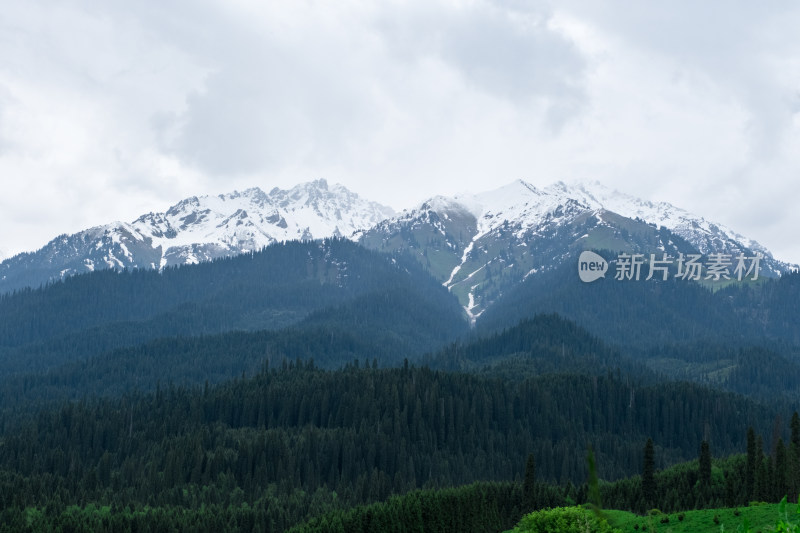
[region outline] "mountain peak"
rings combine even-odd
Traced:
[[[325,179],[317,179],[285,190],[275,187],[268,194],[258,187],[216,195],[188,197],[171,206],[166,212],[144,214],[131,223],[115,222],[54,239],[39,251],[28,254],[23,259],[5,261],[0,276],[0,292],[26,286],[33,286],[78,273],[107,268],[162,268],[173,265],[188,264],[258,250],[272,243],[293,240],[308,240],[339,236],[349,237],[357,231],[366,229],[395,214],[391,208],[363,199],[340,184],[330,187]],[[26,270],[37,273],[27,275]]]
[[[522,199],[540,195],[542,193],[535,186],[521,179],[518,179],[506,185],[474,195],[475,197],[488,203],[492,203],[509,205],[519,201]]]
[[[718,249],[723,242],[733,243],[737,242],[744,247],[772,259],[771,253],[756,241],[747,238],[721,224],[712,222],[700,216],[666,202],[652,202],[611,188],[597,181],[568,183],[560,182],[553,188],[596,209],[601,208],[632,219],[639,219],[651,224],[669,229],[695,246],[700,253],[707,254]]]
[[[326,190],[328,190],[328,185],[327,180],[323,178],[319,178],[308,183],[308,185],[310,185],[317,189]]]
[[[334,187],[335,191],[330,190],[327,180],[323,178],[312,180],[312,181],[301,183],[287,190],[290,196],[297,197],[304,195],[306,195],[311,198],[318,197],[324,197],[330,194],[355,194],[337,183]]]
[[[760,253],[764,256],[764,275],[774,275],[792,266],[774,260],[766,248],[724,227],[664,202],[645,201],[593,181],[567,183],[561,181],[539,188],[521,179],[482,193],[432,197],[414,209],[397,215],[391,208],[366,200],[339,184],[329,185],[325,179],[317,179],[285,189],[274,187],[267,193],[258,187],[216,195],[187,197],[161,213],[146,213],[130,223],[119,222],[93,227],[76,234],[59,236],[40,250],[0,262],[0,292],[31,286],[77,273],[106,268],[155,268],[192,263],[257,250],[276,242],[342,236],[385,251],[413,251],[438,278],[457,294],[473,319],[491,300],[496,277],[519,279],[564,262],[574,250],[587,246],[627,250],[645,246],[642,242],[632,243],[631,231],[652,236],[646,245],[651,249],[674,248],[672,241],[660,243],[658,227],[667,228],[698,253]]]
[[[675,256],[680,253],[762,254],[766,260],[762,262],[762,275],[774,276],[790,267],[773,259],[766,249],[726,228],[664,202],[657,203],[646,201],[610,188],[596,181],[567,183],[559,181],[540,189],[523,180],[516,180],[503,186],[477,194],[460,194],[452,197],[436,196],[423,203],[419,208],[388,221],[362,234],[360,241],[367,246],[393,251],[411,251],[461,302],[467,314],[473,321],[504,292],[531,275],[556,268],[573,257],[574,251],[592,247],[613,250],[650,252],[663,251]],[[676,238],[660,231],[660,227],[667,228]]]

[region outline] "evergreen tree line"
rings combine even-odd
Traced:
[[[785,498],[796,501],[800,487],[800,418],[795,411],[791,423],[791,439],[787,447],[779,436],[772,454],[764,453],[763,438],[750,427],[747,432],[747,453],[714,459],[708,441],[701,442],[697,459],[656,471],[656,447],[652,439],[648,439],[642,452],[642,474],[611,482],[593,480],[592,467],[586,481],[576,486],[569,482],[558,485],[538,482],[536,478],[536,462],[534,454],[529,454],[525,464],[523,484],[510,484],[513,489],[509,494],[493,493],[502,500],[495,503],[466,495],[463,490],[470,490],[483,484],[432,493],[447,501],[455,495],[472,502],[465,505],[453,500],[440,506],[437,512],[421,513],[417,495],[426,493],[412,493],[380,503],[334,511],[291,529],[297,532],[327,531],[368,532],[388,531],[409,532],[448,531],[503,531],[513,527],[513,518],[541,509],[588,504],[646,514],[653,509],[670,513],[696,509],[746,506],[752,503],[766,502],[775,503]],[[497,514],[495,504],[506,504],[506,511]]]
[[[658,459],[664,465],[691,458],[706,431],[722,454],[742,449],[744,429],[751,424],[763,433],[775,412],[747,400],[688,384],[658,384],[640,388],[611,376],[549,375],[512,383],[488,377],[440,372],[424,368],[375,369],[373,364],[352,364],[339,371],[324,371],[300,362],[214,387],[158,389],[151,394],[72,402],[24,421],[7,415],[0,422],[0,509],[46,508],[59,515],[69,505],[95,504],[116,509],[171,506],[196,509],[211,505],[227,507],[267,500],[265,513],[285,526],[307,517],[312,507],[320,511],[380,500],[418,488],[448,487],[483,480],[507,481],[517,478],[529,452],[536,456],[541,481],[579,483],[587,477],[582,452],[589,441],[597,453],[601,476],[609,480],[628,476],[640,470],[638,442],[650,434],[659,442]],[[300,490],[302,504],[286,506]]]
[[[791,436],[787,446],[780,434],[774,434],[772,450],[765,449],[763,438],[752,427],[748,428],[746,436],[746,454],[739,454],[720,459],[712,458],[710,442],[702,440],[697,460],[672,467],[660,472],[655,469],[655,446],[652,439],[648,439],[643,451],[641,476],[636,476],[603,486],[603,503],[611,508],[631,510],[641,512],[653,508],[668,512],[693,509],[746,506],[751,502],[779,502],[784,496],[790,501],[797,501],[800,490],[800,418],[796,411],[791,418]]]
[[[523,320],[517,325],[489,335],[472,338],[467,342],[457,341],[432,354],[427,354],[421,358],[422,364],[438,370],[458,372],[471,372],[512,381],[519,381],[534,376],[563,373],[597,376],[604,376],[610,372],[641,384],[652,384],[665,379],[653,372],[640,362],[624,356],[573,322],[564,319],[556,314],[546,314]]]
[[[640,360],[653,371],[676,380],[693,381],[768,402],[785,401],[795,404],[800,397],[800,369],[798,348],[783,342],[764,341],[761,345],[740,346],[735,343],[721,343],[699,342],[680,345],[674,344],[661,346],[644,352]]]
[[[159,385],[187,386],[220,383],[240,376],[258,374],[265,364],[277,367],[290,360],[314,361],[315,365],[325,368],[338,368],[357,360],[381,361],[381,366],[391,363],[402,363],[398,346],[365,339],[365,335],[343,329],[306,324],[277,331],[236,332],[194,337],[171,337],[158,339],[136,346],[114,350],[103,355],[64,364],[49,371],[7,377],[0,387],[0,405],[7,414],[11,409],[19,418],[47,406],[59,405],[65,401],[85,398],[119,396],[130,393],[153,391]]]
[[[331,512],[290,529],[290,533],[449,533],[455,531],[466,533],[484,533],[497,532],[512,528],[522,513],[522,493],[519,483],[506,482],[502,483],[477,483],[466,486],[436,490],[415,491],[401,496],[394,496],[387,501]],[[557,488],[542,486],[541,492],[552,496],[554,502],[560,500],[560,492]]]
[[[378,324],[385,319],[364,301],[380,299],[379,305],[393,304],[409,316],[414,315],[405,307],[419,301],[396,292],[358,298],[352,309],[359,308],[358,315],[336,309],[340,325],[356,316],[365,318],[344,328],[329,322],[327,311],[312,314],[299,325],[278,331],[234,332],[195,337],[164,338],[62,365],[47,372],[24,374],[7,378],[0,388],[0,404],[5,411],[14,410],[18,416],[67,400],[154,390],[157,384],[189,385],[216,384],[238,376],[258,373],[265,361],[274,368],[285,360],[314,361],[315,365],[329,369],[340,368],[356,359],[379,362],[381,367],[402,364],[403,343],[397,341],[398,334],[426,342],[443,342],[449,333],[440,329],[442,323],[422,314],[415,316],[416,334],[411,335],[411,319],[395,320],[393,329]],[[540,315],[487,338],[453,343],[440,351],[422,358],[424,364],[434,369],[479,372],[489,376],[518,381],[531,376],[563,372],[601,376],[613,371],[644,384],[654,384],[659,378],[640,364],[623,357],[578,326],[555,315]],[[394,336],[394,341],[381,337]]]
[[[341,509],[330,510],[320,516],[288,528],[286,516],[276,516],[272,509],[277,503],[265,496],[253,503],[212,504],[194,509],[170,505],[155,507],[126,506],[122,508],[92,504],[67,506],[55,513],[52,508],[0,509],[0,533],[48,533],[54,531],[118,532],[122,533],[171,531],[250,532],[256,533],[288,530],[294,533],[320,532],[367,533],[441,532],[492,533],[511,528],[522,515],[521,485],[515,482],[480,482],[453,488],[419,490],[391,497],[387,501]],[[565,504],[561,487],[537,483],[537,493],[544,508]],[[299,491],[290,499],[290,505],[301,505],[310,514],[318,513],[323,502],[319,499],[305,499]],[[334,494],[327,503],[332,509],[338,505]]]

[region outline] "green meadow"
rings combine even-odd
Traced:
[[[753,502],[750,506],[745,507],[696,510],[673,513],[663,513],[655,509],[642,516],[631,512],[614,510],[604,510],[599,517],[589,510],[581,507],[570,507],[537,511],[524,517],[518,526],[506,533],[584,532],[661,533],[706,533],[739,532],[764,533],[774,531],[797,531],[800,518],[797,504],[769,504]]]

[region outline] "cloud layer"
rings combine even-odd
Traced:
[[[286,3],[187,1],[153,3],[32,0],[6,8],[0,24],[0,247],[9,254],[37,247],[56,235],[116,219],[129,220],[146,211],[161,210],[187,195],[225,192],[235,188],[284,186],[322,177],[400,209],[434,194],[485,190],[520,177],[541,186],[559,180],[593,179],[647,199],[668,201],[722,223],[761,242],[783,259],[800,263],[800,242],[794,235],[800,151],[800,41],[795,36],[800,10],[791,2],[769,4],[672,2],[667,3],[474,1]]]

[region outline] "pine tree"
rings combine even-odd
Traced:
[[[779,439],[777,445],[775,459],[774,480],[773,497],[775,501],[778,501],[785,496],[787,496],[788,491],[787,480],[787,465],[786,450],[782,439]]]
[[[704,440],[701,444],[699,459],[699,473],[698,473],[701,486],[705,489],[710,488],[711,478],[711,455],[708,442]]]
[[[756,468],[757,470],[756,443],[755,433],[752,426],[748,428],[747,435],[747,460],[745,478],[745,488],[746,500],[750,501],[754,499]]]
[[[734,507],[736,504],[736,488],[734,480],[734,476],[732,472],[728,472],[724,472],[725,486],[725,505],[728,507]]]
[[[800,417],[795,410],[791,420],[791,438],[788,451],[787,463],[788,475],[787,483],[788,497],[789,501],[797,501],[800,490]]]
[[[768,465],[763,452],[763,441],[760,435],[756,440],[755,454],[756,462],[754,482],[754,486],[753,499],[759,501],[767,501],[769,489],[768,482]]]
[[[654,444],[650,437],[645,444],[643,455],[642,486],[642,492],[646,506],[651,508],[655,506],[656,490],[656,485],[654,475],[655,466],[654,451]]]
[[[523,504],[526,513],[532,511],[536,508],[535,493],[535,461],[534,456],[531,452],[528,456],[526,464],[523,491]]]
[[[599,486],[599,482],[597,474],[595,458],[590,446],[587,452],[588,482],[588,502],[598,514],[602,509],[602,501]]]

